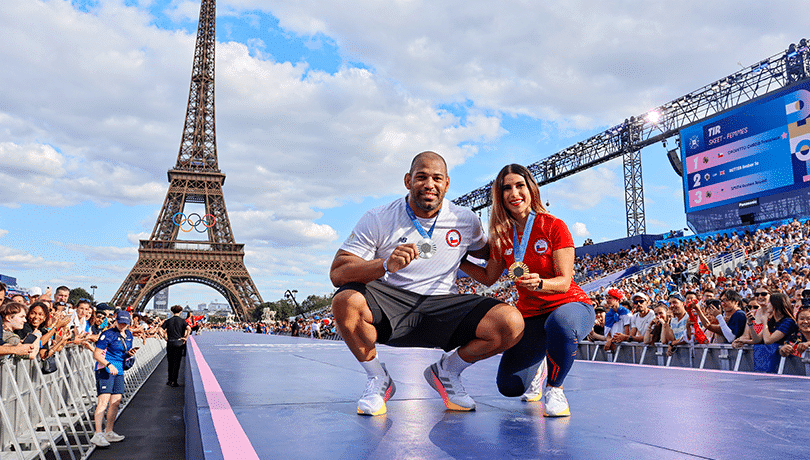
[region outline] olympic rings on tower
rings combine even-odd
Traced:
[[[189,232],[193,229],[200,233],[204,233],[207,229],[212,227],[216,222],[215,216],[211,214],[206,214],[202,217],[197,213],[192,213],[187,216],[181,212],[176,212],[172,218],[172,222],[179,227],[184,232]],[[202,229],[200,228],[200,224],[202,224]]]

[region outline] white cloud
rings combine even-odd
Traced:
[[[547,119],[568,119],[583,128],[614,124],[725,76],[737,69],[737,60],[749,65],[785,48],[790,41],[797,41],[805,31],[799,23],[791,25],[782,19],[785,11],[805,16],[810,6],[783,1],[765,3],[749,1],[742,7],[688,0],[676,4],[623,2],[596,3],[587,1],[527,3],[520,1],[457,3],[416,0],[379,3],[372,0],[361,0],[353,2],[232,0],[226,3],[237,10],[265,10],[279,17],[280,25],[307,37],[320,32],[335,39],[346,61],[360,61],[373,66],[381,75],[394,79],[422,96],[443,100],[473,100],[480,106]],[[726,59],[727,74],[715,74],[718,60]]]
[[[41,256],[36,256],[21,250],[5,246],[0,246],[0,266],[9,273],[13,273],[17,271],[34,270],[59,269],[68,269],[74,265],[69,262],[58,262],[48,260]]]
[[[125,248],[113,247],[97,247],[86,245],[77,244],[69,242],[49,241],[49,243],[66,249],[84,254],[85,258],[89,260],[130,260],[137,255],[137,247],[129,247]]]
[[[6,170],[18,170],[51,177],[59,177],[65,174],[65,158],[51,146],[38,144],[18,145],[11,142],[0,142],[0,161]]]
[[[564,209],[569,208],[577,210],[585,210],[594,208],[607,199],[624,199],[623,180],[609,165],[616,164],[615,160],[605,165],[587,170],[546,187],[544,199],[549,201],[554,209]],[[541,195],[545,192],[541,190]]]
[[[4,229],[0,229],[0,238],[1,238],[7,234],[9,233],[9,231]]]
[[[588,231],[585,223],[577,222],[575,222],[573,226],[573,232],[574,236],[583,237],[587,237],[591,235],[589,231]]]
[[[137,247],[140,243],[140,240],[147,240],[151,237],[151,233],[143,232],[137,233],[129,233],[127,236],[127,241],[131,244]]]

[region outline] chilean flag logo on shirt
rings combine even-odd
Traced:
[[[448,231],[446,235],[446,240],[447,244],[451,247],[458,247],[461,242],[461,236],[458,230],[453,229]]]
[[[549,243],[546,240],[542,239],[538,239],[535,243],[534,245],[534,249],[536,253],[542,255],[546,253],[549,247]]]

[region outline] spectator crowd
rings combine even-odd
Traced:
[[[610,254],[579,257],[575,260],[575,278],[581,286],[615,272],[635,267],[640,270],[589,292],[597,315],[589,340],[604,341],[608,352],[621,342],[658,343],[668,345],[668,354],[672,354],[678,345],[702,343],[726,343],[736,347],[753,344],[755,364],[758,370],[774,372],[779,356],[800,355],[809,347],[810,331],[810,221],[795,221],[758,229],[700,237],[674,238],[648,250],[636,245]],[[514,285],[504,276],[492,287],[485,287],[466,277],[460,277],[458,283],[459,292],[486,294],[513,305],[517,294]],[[744,254],[742,262],[733,267],[712,271],[709,265],[713,259],[735,252]],[[748,256],[759,253],[758,259]],[[772,261],[770,254],[778,255]]]
[[[95,304],[91,299],[80,298],[73,303],[69,302],[70,290],[67,286],[60,286],[52,293],[49,287],[43,294],[41,289],[35,288],[24,294],[17,292],[9,293],[6,285],[0,282],[0,315],[3,321],[3,334],[0,340],[0,356],[12,355],[25,359],[47,360],[67,347],[84,347],[92,351],[102,332],[114,325],[117,310],[106,303]],[[160,325],[163,319],[133,312],[130,329],[135,337],[145,338],[160,336]]]

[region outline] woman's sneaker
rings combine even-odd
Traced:
[[[98,447],[107,447],[111,444],[110,443],[105,437],[102,433],[98,432],[90,439],[90,442],[94,445]]]
[[[545,384],[547,373],[546,358],[544,358],[529,386],[520,398],[521,401],[530,402],[534,402],[542,399],[543,393],[542,389]]]
[[[394,394],[396,390],[394,383],[383,364],[382,366],[385,371],[385,375],[372,377],[368,379],[366,388],[362,397],[358,402],[357,414],[366,415],[373,416],[385,414],[387,411],[386,403]]]
[[[443,365],[447,356],[446,354],[437,362],[425,369],[424,374],[427,381],[441,396],[444,403],[448,409],[459,411],[470,411],[475,410],[476,406],[474,401],[466,392],[461,383],[460,374],[452,373],[445,370]]]
[[[550,387],[546,387],[544,398],[543,407],[544,416],[549,417],[561,417],[570,416],[570,412],[566,397],[563,392],[562,387]]]
[[[104,438],[109,442],[119,442],[125,439],[125,436],[118,434],[113,431],[108,431],[104,433]]]

